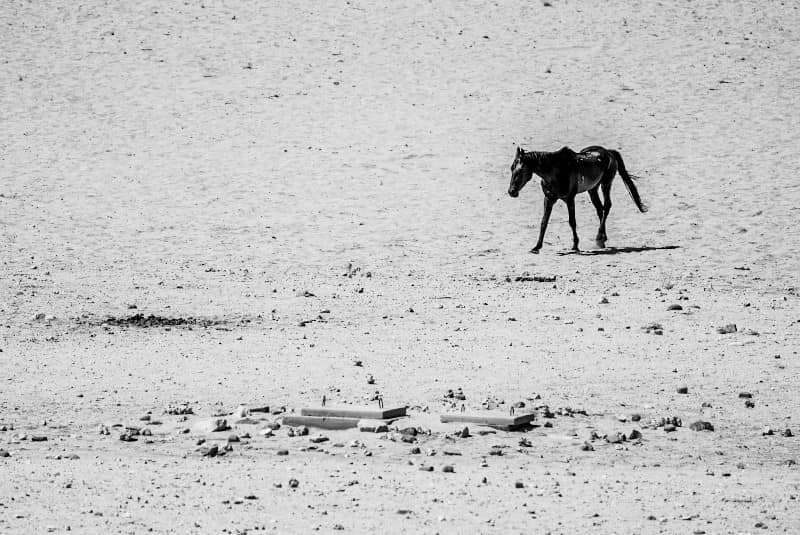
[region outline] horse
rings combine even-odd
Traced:
[[[534,173],[540,178],[540,183],[544,196],[544,209],[537,243],[530,253],[539,254],[553,206],[560,199],[564,200],[568,209],[569,222],[573,236],[573,251],[580,252],[575,215],[575,198],[578,193],[588,192],[601,223],[596,238],[596,244],[603,249],[607,240],[606,223],[612,204],[611,197],[611,186],[615,175],[619,173],[632,199],[640,212],[646,212],[647,208],[641,198],[634,182],[635,176],[628,173],[619,152],[599,146],[590,146],[577,153],[565,146],[556,152],[547,152],[525,151],[517,146],[515,158],[511,166],[512,175],[508,193],[512,198],[518,197],[520,191],[531,179]],[[604,200],[601,204],[598,188],[602,189]]]

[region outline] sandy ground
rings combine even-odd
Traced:
[[[334,531],[407,533],[800,533],[800,447],[798,413],[800,327],[797,150],[800,138],[800,13],[795,2],[490,2],[196,2],[7,2],[0,5],[0,230],[2,234],[0,381],[0,487],[0,533],[232,533]],[[515,146],[549,151],[593,144],[619,149],[651,210],[640,215],[617,180],[606,251],[592,248],[597,221],[587,195],[577,205],[583,255],[564,254],[572,244],[563,203],[556,206],[542,254],[530,255],[541,211],[541,193],[533,183],[515,200],[506,195]],[[367,403],[377,390],[388,405],[409,405],[411,416],[397,425],[430,430],[411,445],[393,433],[325,432],[330,441],[315,445],[280,428],[271,439],[258,434],[277,414],[223,433],[202,433],[194,424],[241,405],[298,408],[321,401]],[[452,438],[462,426],[438,423],[437,414],[461,406],[479,410],[485,400],[540,408],[532,430]],[[200,320],[199,324],[142,328],[102,324],[138,313]],[[226,456],[206,458],[196,451],[199,438],[223,446],[229,434],[247,435]],[[118,440],[124,425],[144,426],[153,434],[130,443]],[[643,438],[614,445],[601,437],[637,429]],[[683,420],[674,433],[649,422],[673,415]],[[185,420],[164,410],[188,402],[195,414]],[[524,273],[556,277],[555,282],[515,281]],[[715,431],[692,432],[690,422],[711,421]],[[460,388],[467,400],[443,399],[447,390]],[[729,323],[738,332],[718,334]]]

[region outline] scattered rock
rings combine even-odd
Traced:
[[[358,422],[358,427],[359,431],[363,432],[378,433],[385,433],[389,431],[388,425],[384,422],[380,420],[375,420],[363,419]]]
[[[197,450],[203,457],[214,457],[220,454],[219,446],[214,445],[209,447],[202,447]]]
[[[455,391],[451,390],[453,389],[448,389],[444,396],[445,399],[466,400],[466,397],[463,392],[461,388],[459,388]]]
[[[635,413],[630,416],[630,420],[633,422],[637,422],[641,420],[641,415],[637,413]]]
[[[762,436],[769,436],[774,435],[774,431],[773,429],[769,427],[766,427],[762,429]]]
[[[746,399],[744,405],[747,408],[753,408],[755,407],[755,403],[750,399]]]
[[[676,430],[676,426],[672,424],[665,424],[664,427],[664,431],[667,432],[673,432]]]
[[[451,465],[445,465],[444,467],[443,465],[442,471],[446,473],[454,473],[454,467]]]
[[[784,437],[792,437],[794,436],[791,430],[792,429],[787,428],[780,434]]]
[[[237,419],[242,419],[247,417],[250,415],[250,411],[246,405],[239,405],[233,412],[231,416]]]
[[[45,436],[41,435],[34,435],[29,438],[33,442],[41,442],[46,441],[49,439]]]
[[[170,405],[166,410],[166,414],[173,415],[189,415],[194,414],[193,409],[187,404],[183,404],[175,406]]]
[[[679,311],[683,310],[683,307],[681,305],[677,304],[672,304],[666,309],[669,311]]]
[[[736,325],[731,323],[726,325],[722,327],[718,327],[715,331],[719,334],[729,334],[736,333],[737,331],[737,327]]]
[[[616,432],[606,437],[606,440],[608,443],[617,444],[621,443],[625,441],[625,435],[618,432]]]
[[[119,440],[125,442],[132,442],[137,440],[136,436],[138,436],[139,432],[134,432],[131,430],[126,430],[125,432],[120,435]]]
[[[634,429],[629,433],[628,438],[630,440],[637,440],[642,438],[642,433],[638,430]]]
[[[293,478],[291,478],[288,483],[289,487],[295,489],[293,488],[297,488],[299,486],[299,482],[297,479]]]
[[[100,425],[98,429],[100,435],[110,435],[110,430],[108,426],[104,425]]]
[[[744,399],[749,399],[753,398],[752,393],[743,391],[738,394],[738,397]]]
[[[710,422],[698,420],[694,422],[690,425],[690,429],[694,431],[714,431],[714,426]]]
[[[458,436],[461,438],[469,438],[471,435],[468,427],[464,427],[459,433]]]
[[[420,466],[419,470],[422,471],[433,472],[434,470],[433,466]]]
[[[688,394],[688,387],[686,386],[681,386],[677,388],[677,393],[680,394]]]
[[[419,447],[415,447],[410,450],[410,454],[415,455],[421,454],[421,450]]]
[[[663,335],[663,327],[661,323],[653,322],[642,327],[641,329],[648,333],[652,333],[658,335]]]
[[[277,455],[280,456],[285,456],[289,454],[289,451],[285,449],[281,449],[277,451]]]
[[[520,439],[519,444],[522,447],[531,447],[532,445],[531,441],[528,439],[524,437]]]
[[[587,441],[586,441],[581,445],[580,449],[583,451],[594,451],[594,448],[592,444]]]
[[[323,435],[316,435],[316,436],[309,438],[310,442],[315,443],[322,443],[330,440],[329,439],[328,437]]]
[[[193,431],[200,433],[207,433],[220,432],[230,430],[230,426],[228,424],[226,419],[216,418],[212,418],[199,421],[193,427]]]
[[[230,434],[227,440],[230,443],[240,442],[240,438],[239,436],[235,434]]]
[[[599,302],[599,304],[609,304],[609,300],[605,297],[603,297]]]
[[[6,458],[11,456],[9,452],[3,449],[0,449],[0,458]]]
[[[515,484],[515,488],[520,489],[524,488],[525,487],[524,483],[520,481],[516,481]]]

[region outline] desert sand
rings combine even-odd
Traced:
[[[0,370],[0,533],[305,533],[725,533],[800,532],[799,283],[800,12],[795,2],[448,2],[89,2],[9,2],[0,5],[0,245]],[[587,195],[579,197],[577,220],[584,254],[568,254],[572,239],[563,202],[555,207],[542,254],[532,256],[543,196],[532,182],[516,200],[506,195],[515,148],[554,150],[595,144],[619,150],[651,210],[640,215],[617,178],[608,226],[608,250],[593,247],[597,218]],[[320,402],[374,405],[377,391],[388,406],[409,406],[409,414],[386,433],[312,430],[309,436],[290,436],[286,426],[261,434],[283,415]],[[533,428],[512,433],[441,423],[439,414],[459,409],[508,411],[516,403],[518,412],[537,411]],[[241,405],[271,408],[242,424],[232,413]],[[233,429],[214,433],[202,427],[212,418],[225,418]],[[398,430],[411,427],[421,430],[410,444]],[[711,422],[714,431],[692,431],[695,421]],[[187,403],[191,416],[166,412]],[[231,450],[209,458],[209,446]],[[672,432],[662,419],[680,419]]]

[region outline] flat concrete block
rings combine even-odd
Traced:
[[[303,426],[332,430],[338,430],[349,429],[358,427],[359,418],[345,418],[337,417],[297,415],[287,415],[282,418],[283,425],[292,427]]]
[[[340,406],[338,407],[328,406],[305,408],[301,409],[301,414],[305,416],[316,416],[335,417],[365,419],[381,420],[397,418],[406,416],[406,407],[384,408],[357,406]]]
[[[485,411],[487,412],[471,413],[463,412],[442,414],[440,418],[441,422],[446,423],[469,423],[479,425],[487,426],[503,430],[512,430],[517,429],[531,423],[535,418],[535,413],[531,413],[518,415],[510,415],[506,413],[493,412]]]

